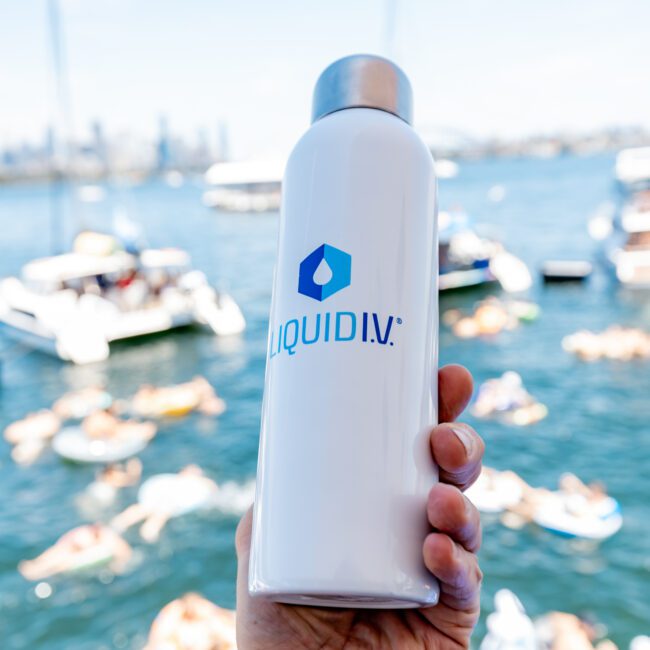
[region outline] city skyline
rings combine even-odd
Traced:
[[[650,18],[650,7],[628,0],[619,3],[552,0],[541,7],[504,0],[496,13],[493,3],[477,0],[454,3],[360,1],[349,7],[339,0],[326,4],[286,0],[271,4],[256,2],[233,4],[192,0],[182,3],[165,0],[154,5],[144,1],[66,0],[60,2],[74,136],[78,140],[90,137],[90,125],[100,121],[109,138],[129,135],[155,142],[160,118],[165,115],[171,132],[188,139],[203,128],[214,147],[225,124],[233,158],[283,156],[308,125],[311,91],[318,74],[332,60],[358,50],[391,56],[409,73],[415,93],[415,126],[426,136],[442,129],[456,130],[471,137],[519,137],[530,133],[582,132],[615,125],[650,126],[644,107],[650,104],[650,90],[644,65],[650,55],[650,46],[643,37],[645,19]],[[5,8],[6,37],[0,42],[3,118],[0,128],[0,149],[41,140],[53,116],[52,76],[45,0],[26,0]]]

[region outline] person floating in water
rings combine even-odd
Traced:
[[[28,465],[35,461],[45,448],[50,440],[60,429],[62,424],[61,420],[53,411],[45,409],[35,413],[31,413],[24,418],[12,423],[5,429],[4,434],[6,441],[12,445],[11,457],[17,464]]]
[[[650,335],[639,328],[627,328],[617,325],[613,325],[602,332],[597,333],[587,330],[582,330],[565,337],[562,341],[562,346],[564,350],[575,355],[583,361],[595,361],[603,358],[620,361],[630,361],[634,359],[650,357]]]
[[[525,388],[521,376],[513,371],[507,371],[500,377],[487,380],[480,386],[478,394],[472,409],[472,414],[479,418],[494,418],[509,424],[524,426],[536,423],[545,417],[548,412],[546,406],[537,401]]]
[[[159,613],[151,626],[145,650],[236,650],[235,613],[217,606],[196,593],[189,593],[166,605]]]
[[[106,566],[115,573],[123,572],[132,555],[131,547],[124,541],[120,535],[110,528],[99,524],[91,524],[77,527],[61,536],[53,545],[33,560],[23,560],[18,567],[19,572],[28,580],[37,581],[59,574],[102,566]]]
[[[138,494],[138,503],[131,505],[113,519],[111,524],[116,530],[123,531],[141,522],[140,533],[145,541],[152,543],[158,540],[162,530],[170,519],[191,512],[212,507],[215,496],[219,489],[216,483],[205,475],[197,465],[189,465],[176,474],[161,474],[153,476],[143,483]]]
[[[97,472],[94,480],[79,497],[79,505],[90,512],[95,508],[108,506],[113,503],[119,490],[123,488],[135,485],[140,479],[142,472],[142,463],[138,458],[133,458],[124,463],[110,463]]]
[[[112,440],[116,439],[126,441],[136,439],[151,440],[155,435],[158,427],[152,422],[139,422],[135,420],[121,420],[110,412],[106,410],[99,410],[86,417],[82,422],[81,427],[88,437],[97,439]]]
[[[545,615],[536,621],[536,628],[541,647],[548,648],[548,650],[617,650],[617,646],[610,640],[605,639],[594,644],[597,635],[594,626],[572,614],[555,611]]]
[[[188,382],[172,386],[156,387],[149,385],[142,386],[132,398],[130,408],[136,414],[143,417],[181,416],[195,410],[206,415],[216,416],[225,412],[226,404],[216,393],[214,389],[205,378],[199,376]]]

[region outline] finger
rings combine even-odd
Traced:
[[[235,537],[235,544],[237,556],[237,600],[239,604],[245,602],[248,594],[248,578],[249,560],[252,531],[252,523],[253,507],[251,506],[243,516],[238,524]]]
[[[252,526],[253,506],[251,506],[242,517],[236,529],[235,544],[238,561],[240,565],[245,559],[247,562],[250,550],[252,531]]]
[[[438,425],[432,430],[430,438],[431,447],[433,456],[440,470],[440,481],[454,485],[462,490],[467,489],[476,479],[480,473],[485,444],[473,429],[466,424],[454,422]]]
[[[423,547],[423,557],[426,566],[431,573],[438,578],[440,587],[440,602],[455,609],[466,610],[479,607],[480,587],[483,577],[478,563],[477,556],[458,545],[447,535],[440,533],[432,533],[426,537]]]
[[[459,365],[447,365],[439,370],[438,375],[438,399],[439,407],[438,422],[451,422],[457,418],[467,405],[472,395],[473,387],[473,383],[471,375],[467,369]]]
[[[427,515],[430,523],[436,531],[447,535],[468,551],[475,552],[479,550],[481,542],[481,524],[479,512],[470,501],[454,486],[442,484],[437,484],[430,491],[427,504]]]

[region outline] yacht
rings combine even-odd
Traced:
[[[439,291],[447,291],[500,282],[503,289],[509,292],[518,292],[527,290],[532,285],[532,278],[525,263],[506,250],[504,246],[496,240],[479,236],[467,215],[462,212],[450,212],[440,211],[439,216]]]
[[[285,162],[277,160],[271,161],[231,162],[223,162],[212,165],[205,174],[205,180],[208,188],[203,195],[203,202],[205,206],[231,212],[259,212],[276,211],[280,208],[281,198],[281,185]]]
[[[128,252],[122,249],[114,236],[85,231],[77,237],[72,252],[34,260],[23,266],[20,276],[0,279],[0,321],[8,335],[24,344],[53,354],[64,360],[80,364],[102,361],[109,357],[111,342],[134,337],[169,331],[178,327],[196,324],[207,328],[221,336],[237,334],[245,330],[246,322],[239,307],[232,297],[211,287],[203,273],[192,268],[189,255],[184,250],[173,248],[147,249],[137,252]]]

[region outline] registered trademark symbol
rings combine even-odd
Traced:
[[[403,321],[402,320],[399,316],[396,320],[397,324],[402,324]]]

